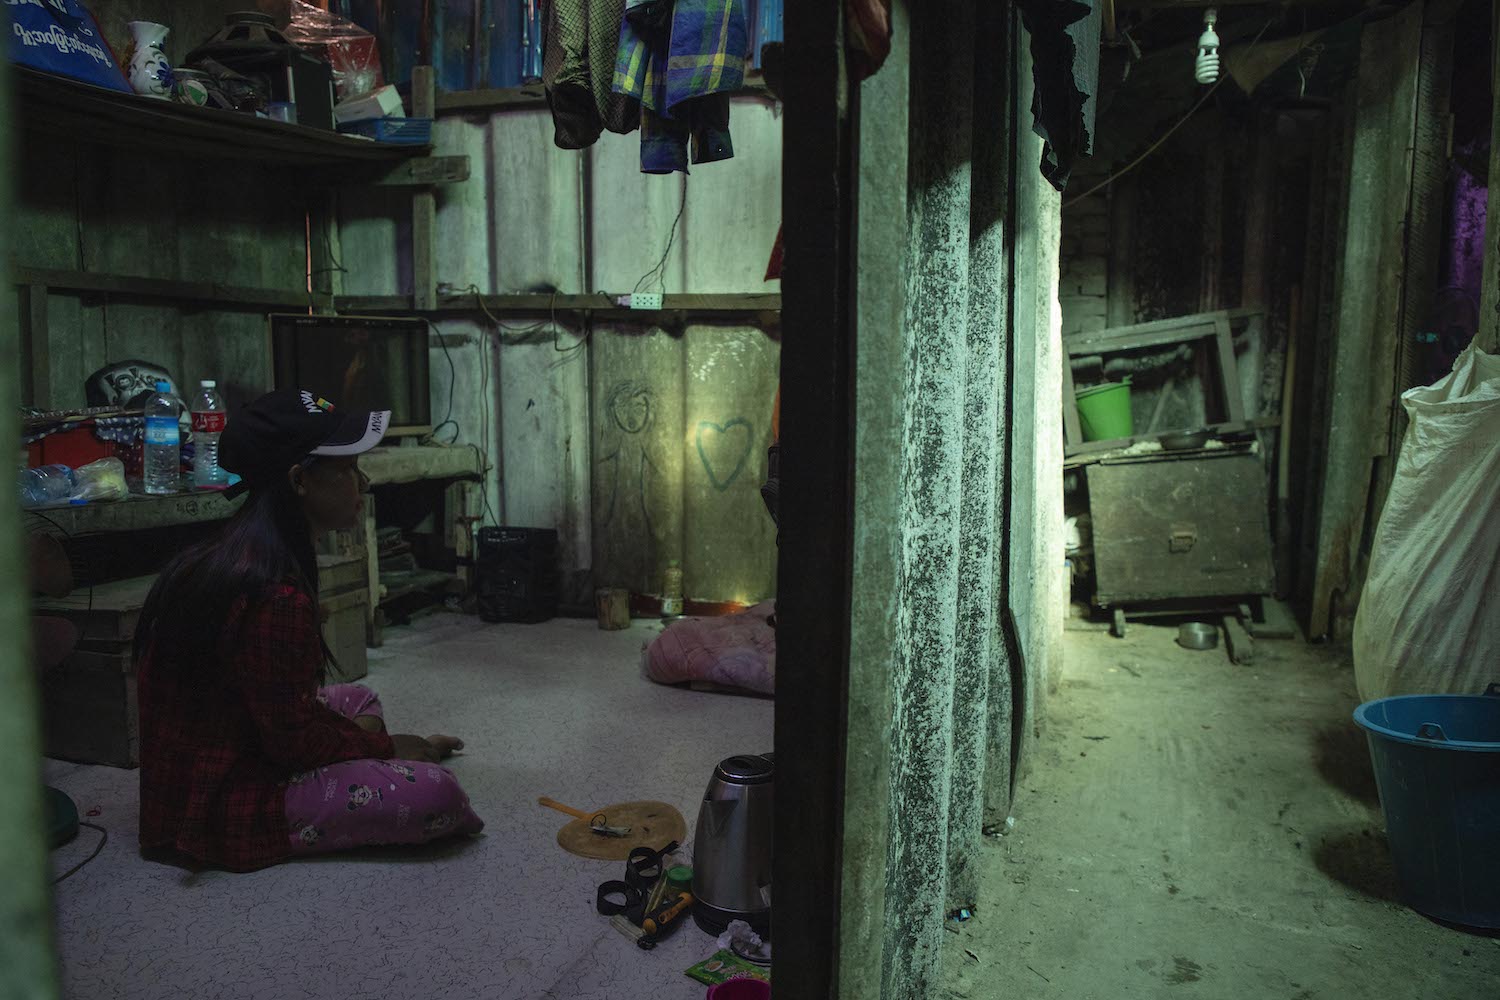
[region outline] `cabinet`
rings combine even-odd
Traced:
[[[1264,469],[1259,457],[1244,447],[1177,453],[1165,452],[1103,460],[1087,468],[1096,580],[1094,604],[1108,608],[1159,601],[1232,598],[1268,594],[1273,590],[1274,576]]]

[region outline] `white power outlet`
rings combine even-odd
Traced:
[[[635,310],[661,310],[663,302],[663,296],[658,293],[637,293],[630,295],[630,309]]]

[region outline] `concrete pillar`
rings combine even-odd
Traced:
[[[1010,171],[1009,60],[994,55],[1003,51],[1011,14],[1005,4],[980,4],[976,11],[975,37],[982,39],[975,57],[971,167],[968,311],[963,363],[962,440],[959,524],[959,578],[953,711],[953,754],[950,795],[947,911],[973,906],[978,898],[978,851],[983,826],[990,711],[1008,712],[1008,704],[990,705],[991,672],[997,661],[1009,662],[997,631],[999,553],[997,489],[1004,491],[1005,450],[999,393],[1009,330],[1009,302],[1005,233]]]
[[[880,72],[860,84],[857,202],[868,210],[861,214],[857,231],[855,382],[853,425],[852,576],[861,589],[849,610],[849,656],[843,828],[841,921],[838,990],[839,1000],[873,1000],[880,997],[886,930],[887,843],[893,824],[891,783],[892,681],[896,668],[898,594],[902,569],[899,526],[903,500],[901,460],[905,420],[903,351],[906,288],[897,277],[905,272],[908,178],[910,42],[906,5],[898,0],[892,7],[892,49]]]
[[[937,987],[945,909],[959,585],[960,502],[969,287],[970,170],[974,60],[974,7],[966,4],[914,6],[911,12],[911,121],[904,354],[906,414],[902,454],[901,584],[894,686],[891,782],[894,806],[886,903],[887,967],[902,985],[887,980],[886,996],[926,996]]]
[[[1480,317],[1475,343],[1488,353],[1500,352],[1500,182],[1488,185],[1484,264]],[[1493,3],[1491,44],[1492,60],[1492,93],[1500,95],[1500,5]],[[1500,96],[1492,100],[1492,135],[1489,171],[1489,178],[1500,177],[1500,145],[1494,141],[1500,135]]]
[[[1009,7],[976,3],[924,7],[894,3],[894,50],[882,69],[859,89],[855,336],[853,344],[851,558],[837,996],[844,1000],[904,1000],[938,993],[945,913],[957,906],[999,904],[979,897],[976,866],[982,823],[1005,819],[1009,804],[1014,736],[1012,704],[1043,688],[1061,618],[1055,606],[1059,530],[1041,538],[1060,507],[1060,319],[1057,308],[1059,200],[1038,174],[1039,140],[1014,124],[1017,107],[1029,109],[1029,61],[1014,62]],[[1024,678],[1014,618],[1025,615],[1035,681]],[[1019,553],[1007,537],[1027,542]]]
[[[1014,450],[1010,461],[1008,586],[1002,598],[1012,622],[1020,662],[1013,672],[1021,689],[1014,694],[1019,710],[1010,734],[994,733],[991,762],[998,768],[1002,739],[1017,775],[1025,769],[1026,736],[1039,725],[1041,702],[1060,671],[1062,618],[1067,602],[1060,580],[1062,559],[1061,316],[1058,300],[1058,259],[1060,235],[1060,197],[1032,166],[1041,158],[1041,140],[1023,126],[1016,134],[1014,249],[1013,373],[1009,441]],[[1034,94],[1028,40],[1023,32],[1016,49],[1016,102],[1025,123]],[[992,802],[1001,789],[991,780]]]
[[[0,564],[8,568],[0,577],[0,755],[10,763],[8,779],[0,783],[0,845],[4,846],[4,874],[0,876],[0,928],[0,966],[3,970],[3,995],[46,1000],[57,995],[51,935],[50,894],[46,845],[43,841],[42,791],[38,697],[29,646],[29,595],[16,490],[0,488]],[[0,72],[0,216],[11,219],[9,161],[13,122],[8,106],[8,76]],[[0,431],[11,442],[18,438],[19,372],[15,364],[0,366]],[[18,316],[14,285],[0,282],[0,357],[19,357]],[[0,227],[0,260],[9,259],[9,225]]]

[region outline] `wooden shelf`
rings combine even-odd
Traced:
[[[224,520],[231,516],[243,499],[227,500],[221,492],[208,490],[161,496],[132,495],[124,501],[91,503],[79,506],[64,505],[23,511],[23,518],[43,524],[50,522],[69,536],[144,530]]]
[[[80,142],[149,150],[169,161],[183,156],[311,167],[380,167],[429,152],[430,147],[378,143],[316,128],[285,124],[244,114],[208,109],[118,92],[15,66],[16,112],[22,128]]]
[[[513,88],[444,92],[436,95],[436,109],[439,114],[492,113],[499,112],[544,109],[548,107],[544,87],[539,83]],[[762,81],[752,80],[739,90],[730,93],[731,98],[747,98],[775,101]]]
[[[781,312],[781,295],[777,293],[725,293],[721,294],[665,294],[661,310],[644,310],[621,307],[611,294],[523,294],[501,295],[448,294],[439,296],[435,313],[508,315],[513,316],[546,316],[553,313],[588,313],[598,319],[625,320],[633,319],[646,320],[665,314],[687,314],[707,316],[750,316]],[[333,303],[339,313],[365,314],[408,313],[414,311],[412,296],[338,296]]]
[[[446,92],[436,94],[436,109],[438,113],[486,113],[504,111],[545,109],[547,105],[544,88],[539,84],[515,88]]]
[[[478,449],[470,445],[444,447],[440,446],[411,446],[391,445],[376,448],[360,456],[359,464],[361,470],[373,486],[409,483],[431,480],[460,479],[477,481],[483,478],[483,466]]]
[[[126,299],[187,303],[222,309],[241,309],[254,312],[323,310],[332,307],[333,297],[325,293],[311,293],[286,290],[235,286],[206,282],[192,282],[80,271],[15,267],[10,274],[14,285],[45,288],[50,292],[108,295]]]

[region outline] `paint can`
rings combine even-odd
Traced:
[[[596,609],[599,628],[605,630],[620,630],[628,628],[631,622],[629,603],[630,594],[628,590],[615,588],[601,588],[596,591]]]

